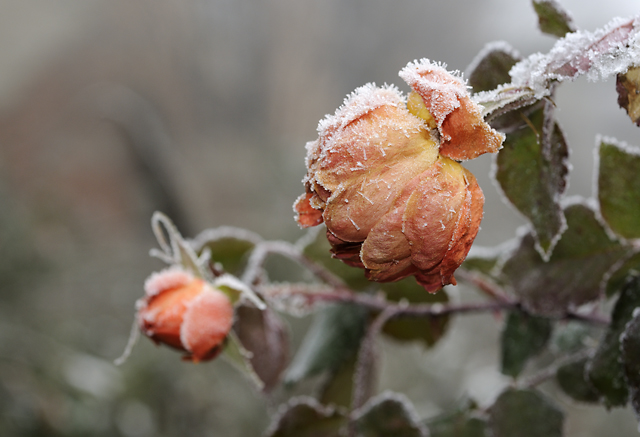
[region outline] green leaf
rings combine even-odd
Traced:
[[[554,317],[563,316],[570,307],[575,307],[600,298],[603,278],[613,265],[627,254],[627,249],[609,237],[591,209],[584,204],[574,204],[564,209],[568,226],[548,262],[544,262],[534,247],[534,239],[530,233],[522,238],[520,246],[503,266],[503,272],[509,280],[516,295],[520,297],[527,312],[539,315]]]
[[[640,66],[633,67],[630,67],[627,72],[618,74],[616,84],[616,89],[618,93],[618,103],[620,107],[626,110],[630,118],[636,125],[640,126]]]
[[[239,274],[245,262],[249,252],[252,250],[255,244],[249,241],[232,238],[225,238],[214,241],[210,241],[203,247],[211,251],[211,261],[215,263],[220,263],[225,271],[234,274]]]
[[[501,394],[490,409],[489,428],[493,437],[562,437],[564,415],[559,409],[538,391],[529,389],[518,390],[510,388]]]
[[[540,30],[545,33],[559,37],[564,37],[566,33],[573,32],[576,30],[572,19],[566,10],[555,0],[533,0],[533,5],[538,17]]]
[[[640,251],[632,255],[628,258],[612,273],[607,282],[606,287],[606,293],[607,297],[615,296],[624,286],[629,276],[640,275]]]
[[[365,331],[365,327],[369,316],[368,310],[358,305],[342,303],[329,305],[316,313],[312,324],[285,375],[285,383],[290,385],[324,372],[334,372],[347,360],[353,356],[357,351]]]
[[[356,428],[358,437],[428,437],[428,430],[422,425],[418,421],[415,413],[413,407],[407,399],[400,395],[391,393],[384,393],[368,401],[356,414]]]
[[[238,339],[244,348],[251,353],[250,361],[253,369],[264,384],[264,391],[269,392],[279,383],[281,375],[288,363],[289,355],[289,343],[288,334],[285,326],[275,313],[269,308],[261,310],[252,306],[240,305],[235,309],[236,319],[233,327]]]
[[[322,406],[318,402],[311,398],[304,397],[302,398],[295,398],[288,403],[284,408],[282,407],[266,434],[269,437],[335,437],[339,435],[341,429],[347,422],[345,415],[335,408]]]
[[[619,235],[625,238],[640,238],[640,149],[631,147],[611,139],[602,139],[599,148],[598,191],[598,197],[601,215],[612,230]]]
[[[381,332],[397,340],[404,341],[420,341],[424,346],[429,347],[433,346],[444,334],[449,321],[449,315],[434,317],[399,317],[387,322]],[[448,295],[443,289],[434,294],[425,292],[424,288],[417,283],[414,277],[410,277],[395,283],[380,284],[380,288],[384,291],[388,300],[396,302],[404,300],[410,303],[445,303],[449,301]]]
[[[524,368],[528,360],[541,352],[551,336],[552,330],[552,325],[549,319],[532,316],[519,311],[514,311],[509,313],[506,323],[501,335],[502,367],[502,373],[516,378]]]
[[[468,84],[472,87],[474,92],[488,91],[497,88],[499,85],[511,82],[509,71],[520,59],[515,50],[505,43],[492,43],[486,46],[478,56],[478,59],[474,64],[468,77]]]
[[[604,335],[597,350],[588,366],[588,377],[593,386],[601,395],[603,401],[608,408],[626,405],[629,394],[622,361],[622,354],[620,344],[620,337],[625,331],[626,325],[633,317],[634,310],[640,305],[640,277],[630,277],[617,300],[612,312],[612,321]]]
[[[429,430],[430,437],[487,437],[488,434],[486,421],[478,417],[474,417],[475,404],[471,402],[466,402],[461,407],[452,412],[441,415],[431,419],[426,422]]]
[[[568,148],[563,134],[558,125],[554,124],[549,143],[545,146],[543,141],[545,120],[544,110],[540,108],[529,115],[530,126],[509,133],[496,160],[496,168],[494,176],[508,200],[531,222],[536,238],[536,247],[544,257],[548,257],[553,249],[555,243],[565,228],[565,221],[559,201],[566,188],[568,171]]]
[[[333,372],[329,376],[320,389],[320,394],[319,399],[322,404],[327,405],[334,405],[348,408],[352,405],[353,387],[353,380],[356,368],[358,354],[354,354],[346,360]]]
[[[313,242],[307,245],[304,250],[304,255],[316,262],[320,264],[339,277],[353,290],[363,290],[371,286],[373,284],[364,277],[364,270],[349,266],[337,259],[331,257],[331,247],[326,237],[326,232],[321,230],[317,234]]]
[[[630,392],[630,401],[639,421],[640,419],[640,311],[636,308],[633,312],[633,318],[627,324],[621,339],[622,362],[624,367],[624,371]]]
[[[588,357],[583,359],[566,364],[559,367],[556,373],[556,380],[559,386],[568,396],[577,401],[591,403],[598,402],[600,397],[598,393],[587,379],[586,368],[588,361]]]
[[[551,348],[557,355],[564,356],[572,354],[593,344],[595,340],[594,334],[597,332],[599,336],[601,330],[595,327],[580,321],[570,321],[556,325],[551,342]]]

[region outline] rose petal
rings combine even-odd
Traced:
[[[201,361],[213,358],[217,353],[216,349],[224,340],[231,329],[233,318],[233,307],[228,297],[221,292],[206,285],[204,291],[188,304],[180,331],[180,336],[182,343],[186,350],[191,352],[193,361]]]
[[[461,205],[465,201],[467,190],[462,167],[457,163],[441,156],[434,166],[420,176],[420,182],[409,198],[403,218],[403,231],[411,245],[411,256],[413,264],[420,270],[429,272],[440,264],[448,250],[455,232]]]
[[[304,228],[310,227],[318,225],[323,222],[322,215],[322,211],[316,209],[311,206],[310,201],[314,194],[310,192],[307,192],[299,197],[294,204],[294,210],[297,214],[296,219],[300,226]]]

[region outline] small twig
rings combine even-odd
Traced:
[[[524,388],[533,388],[550,379],[556,375],[559,368],[565,365],[579,361],[590,356],[591,350],[589,349],[584,349],[575,353],[559,359],[549,366],[543,369],[537,373],[521,381],[518,385]]]
[[[462,269],[458,269],[455,274],[458,278],[475,286],[486,295],[494,300],[506,303],[511,303],[515,304],[516,300],[506,294],[502,288],[489,280],[483,275]]]

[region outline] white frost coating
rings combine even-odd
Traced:
[[[248,230],[231,226],[222,226],[220,227],[207,229],[198,234],[195,238],[187,241],[196,252],[200,252],[205,245],[210,242],[230,238],[245,241],[256,244],[262,241],[262,237],[258,234]]]
[[[405,104],[405,98],[395,85],[385,85],[378,87],[373,83],[368,83],[355,90],[345,98],[344,102],[336,111],[334,115],[327,114],[324,119],[319,122],[317,130],[321,137],[328,135],[337,130],[341,130],[350,123],[379,107],[387,105],[397,107],[399,107]],[[307,149],[309,152],[309,145]]]
[[[521,54],[515,49],[511,45],[504,41],[493,41],[495,42],[490,42],[485,45],[471,62],[465,71],[465,75],[469,76],[475,71],[482,60],[488,55],[493,52],[505,52],[510,56],[515,59],[521,59]]]
[[[266,310],[266,305],[253,291],[249,286],[236,277],[230,274],[224,274],[214,279],[213,286],[216,287],[224,286],[240,292],[241,296],[252,302],[259,310]]]
[[[370,399],[361,407],[356,410],[354,414],[356,420],[362,417],[370,411],[374,407],[386,401],[394,401],[402,405],[403,409],[413,426],[417,427],[420,432],[423,436],[428,436],[429,432],[425,426],[421,421],[413,405],[407,397],[403,394],[387,390],[380,394]]]
[[[547,83],[551,80],[563,81],[572,80],[583,74],[591,81],[600,80],[609,76],[626,71],[629,66],[640,61],[640,42],[638,29],[639,23],[637,18],[629,19],[615,18],[603,28],[594,32],[578,31],[568,34],[557,42],[548,54],[536,53],[515,65],[511,70],[512,85],[531,88],[538,99],[549,94]]]
[[[432,97],[430,114],[436,119],[438,126],[441,126],[445,119],[452,111],[460,106],[459,98],[462,98],[468,94],[468,88],[459,71],[446,71],[446,64],[440,63],[433,63],[429,59],[423,58],[409,63],[399,72],[399,76],[410,86],[417,91],[429,93]],[[423,76],[429,73],[436,73],[429,75],[428,80]]]
[[[144,288],[146,296],[151,297],[155,296],[165,290],[179,287],[187,284],[194,280],[193,275],[182,268],[178,266],[171,266],[160,271],[152,273],[145,281]]]
[[[600,208],[599,197],[599,189],[598,184],[600,164],[600,149],[602,144],[611,145],[628,154],[636,157],[640,157],[640,148],[636,147],[612,137],[609,137],[598,134],[595,141],[596,146],[593,151],[594,157],[594,170],[592,178],[593,208],[596,214],[596,218],[604,228],[607,234],[611,239],[615,240],[628,241],[624,238],[616,234],[611,228],[603,216]]]

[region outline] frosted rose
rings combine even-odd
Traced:
[[[465,87],[452,93],[448,82],[429,97],[443,100],[443,96],[450,100],[445,109],[449,111],[445,116],[417,94],[410,98],[410,111],[398,90],[391,86],[379,88],[369,84],[357,89],[332,116],[328,116],[318,124],[319,138],[307,144],[307,174],[304,181],[306,191],[295,203],[296,219],[302,227],[316,226],[324,221],[334,256],[350,265],[362,268],[369,279],[381,282],[394,281],[412,275],[431,293],[445,285],[456,283],[453,274],[465,258],[479,229],[484,198],[475,178],[469,171],[443,153],[441,139],[449,130],[439,131],[439,126],[445,126],[458,107],[465,116]],[[458,143],[469,135],[459,138],[451,131],[455,151],[465,149]],[[447,73],[446,80],[460,84],[459,79]],[[473,143],[469,155],[478,155]],[[502,137],[487,126],[489,133]],[[481,112],[474,107],[474,117]]]
[[[204,281],[177,267],[173,267],[153,274],[145,281],[145,297],[137,302],[137,322],[142,332],[157,343],[162,343],[187,353],[185,359],[196,362],[214,359],[222,349],[223,343],[232,327],[233,317],[233,306],[227,296]]]

